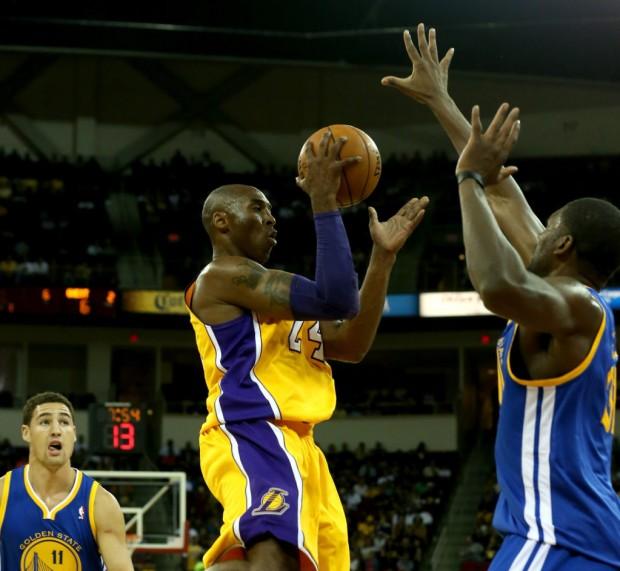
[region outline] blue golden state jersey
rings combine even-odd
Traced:
[[[254,312],[247,311],[233,320],[217,325],[206,325],[190,310],[190,319],[194,330],[208,390],[207,407],[208,415],[202,431],[217,425],[233,422],[259,420],[275,420],[301,422],[314,424],[331,418],[336,402],[335,388],[330,366],[325,360],[319,322],[266,319]],[[186,293],[186,303],[189,308],[194,288],[192,284]]]
[[[94,502],[98,483],[75,469],[75,482],[68,496],[51,510],[33,489],[28,478],[29,465],[7,473],[4,479],[3,493],[0,501],[0,570],[5,571],[98,571],[105,570],[95,539]]]
[[[500,494],[494,517],[494,527],[504,534],[514,534],[542,543],[559,546],[615,567],[620,567],[620,500],[611,485],[611,458],[616,406],[616,366],[617,360],[614,317],[609,307],[597,292],[590,290],[593,297],[602,307],[604,315],[593,344],[583,362],[573,370],[559,377],[540,380],[525,380],[517,378],[511,368],[511,350],[519,326],[510,321],[497,345],[500,412],[495,451]]]

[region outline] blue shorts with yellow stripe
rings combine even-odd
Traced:
[[[606,564],[556,545],[551,545],[534,541],[515,535],[506,535],[488,571],[619,571],[618,567]]]
[[[223,521],[219,537],[204,556],[204,563],[206,568],[219,561],[245,557],[245,547],[268,535],[297,547],[300,554],[300,570],[349,571],[350,567],[346,520],[343,508],[323,454],[314,442],[311,424],[264,421],[229,423],[210,428],[200,436],[201,469],[207,486],[224,508]]]

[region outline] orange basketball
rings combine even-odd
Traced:
[[[346,136],[347,140],[340,152],[341,159],[353,156],[362,156],[361,161],[355,164],[351,164],[343,169],[340,186],[337,195],[337,200],[339,207],[349,207],[366,199],[374,190],[380,178],[382,165],[379,151],[372,138],[363,131],[351,125],[337,124],[322,128],[313,133],[306,141],[302,147],[298,160],[298,171],[301,178],[305,176],[306,167],[304,150],[306,144],[311,143],[316,154],[324,132],[329,131],[331,135],[330,144],[334,142],[336,138]]]

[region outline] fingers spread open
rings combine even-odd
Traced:
[[[403,35],[404,39],[405,47],[411,61],[414,65],[421,61],[421,57],[419,52],[412,40],[409,30],[405,30]]]
[[[411,199],[400,208],[397,214],[403,216],[410,218],[414,216],[414,212],[415,206],[420,200],[416,197]]]
[[[306,157],[306,159],[310,159],[314,157],[315,156],[315,152],[313,146],[312,141],[307,141],[305,145],[303,150],[304,154]]]
[[[498,175],[497,180],[494,184],[496,184],[517,173],[519,169],[515,166],[509,166],[507,167],[502,167]]]
[[[511,130],[509,138],[510,138],[510,146],[514,145],[517,141],[519,137],[520,133],[520,124],[521,126],[520,120],[517,120],[512,127]]]
[[[328,129],[323,135],[319,144],[318,155],[327,157],[328,156],[337,156],[342,146],[346,140],[341,137],[335,140],[333,133]],[[335,150],[337,150],[336,155],[333,154]],[[332,140],[334,141],[334,144],[331,144]]]
[[[450,48],[439,63],[440,67],[442,68],[444,72],[448,72],[455,51],[454,48]]]
[[[399,212],[402,215],[411,220],[415,219],[419,212],[424,210],[428,206],[429,202],[429,198],[426,196],[418,199],[417,197],[410,200],[403,206]]]
[[[486,132],[489,135],[494,137],[501,129],[505,122],[508,114],[509,107],[509,103],[502,103],[498,109],[493,119]]]
[[[417,29],[418,45],[420,53],[424,58],[432,59],[426,37],[425,31],[425,27],[423,23],[419,23]]]
[[[438,52],[436,37],[436,31],[433,27],[429,31],[429,46],[430,54],[432,59],[435,63],[439,63]]]
[[[498,135],[498,140],[503,144],[509,141],[510,146],[516,142],[516,137],[514,140],[510,140],[513,135],[513,131],[515,127],[519,121],[519,108],[514,107],[507,115],[503,123],[500,128]],[[517,138],[518,136],[518,127],[517,129]]]
[[[334,161],[330,166],[330,168],[341,169],[351,164],[359,163],[362,159],[360,155],[356,156],[347,157],[341,160]]]
[[[368,208],[369,218],[369,224],[371,225],[376,224],[380,221],[378,221],[378,216],[375,208],[371,207]]]
[[[334,144],[330,146],[326,152],[326,156],[328,156],[335,159],[339,158],[341,149],[347,141],[349,139],[345,136],[342,136],[335,139]],[[331,137],[334,135],[330,133]]]
[[[389,76],[382,78],[381,85],[388,86],[398,88],[402,87],[407,78],[400,78],[393,76]]]
[[[475,138],[480,137],[482,130],[482,126],[480,118],[480,109],[478,105],[474,105],[472,109],[471,120],[472,130],[472,134]]]
[[[414,229],[417,227],[422,220],[425,214],[426,210],[419,210],[416,214],[415,218],[413,220],[413,225]]]

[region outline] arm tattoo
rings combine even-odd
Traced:
[[[271,306],[288,306],[290,294],[290,287],[292,280],[292,276],[284,272],[274,271],[268,277],[262,287],[262,291],[268,298]],[[263,275],[267,270],[260,265],[250,260],[237,264],[239,273],[231,279],[233,284],[246,287],[252,290],[256,289]]]
[[[292,280],[292,276],[283,272],[275,272],[268,277],[263,287],[264,293],[269,296],[271,306],[287,306],[290,302],[290,288]]]
[[[260,265],[248,260],[238,264],[237,266],[240,271],[239,275],[234,276],[231,281],[236,285],[246,286],[250,289],[256,289],[262,275],[266,270]]]

